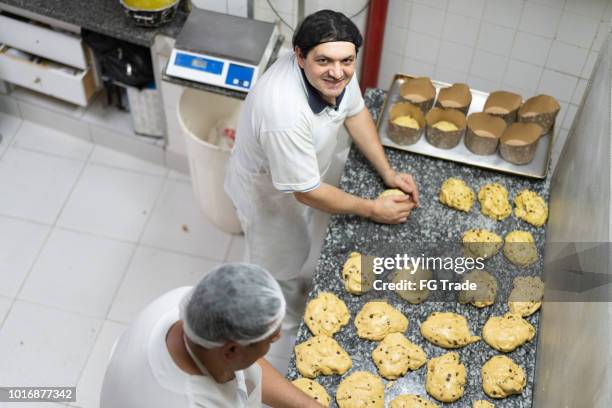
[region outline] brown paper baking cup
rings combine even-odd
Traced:
[[[511,163],[519,165],[530,163],[533,160],[541,133],[541,127],[533,123],[521,123],[517,122],[507,127],[500,139],[500,153],[503,159]]]
[[[522,96],[515,93],[504,91],[497,91],[490,93],[485,103],[483,111],[492,115],[501,117],[505,121],[507,125],[509,125],[515,122],[517,117],[517,113],[522,103]]]
[[[435,106],[446,109],[457,109],[467,115],[472,99],[472,95],[469,86],[463,83],[456,83],[449,87],[440,89]]]
[[[387,130],[388,137],[395,143],[399,145],[410,145],[416,143],[420,138],[425,127],[425,118],[420,108],[408,102],[400,102],[391,106],[389,113],[389,118]],[[419,123],[419,129],[415,129],[394,124],[392,121],[400,116],[404,116],[408,115],[414,118]]]
[[[483,112],[477,112],[469,115],[467,119],[467,127],[464,142],[468,149],[475,154],[480,155],[490,155],[495,153],[501,136],[506,128],[506,124],[503,119]]]
[[[400,87],[399,93],[402,98],[416,106],[425,114],[432,108],[436,94],[436,90],[429,77],[420,77],[416,78],[411,78],[406,80]]]
[[[527,100],[518,111],[518,118],[519,122],[530,123],[534,123],[540,126],[542,129],[541,133],[544,134],[548,132],[554,124],[557,115],[560,109],[560,105],[554,97],[547,95],[538,95]]]
[[[465,131],[466,125],[466,119],[464,114],[460,111],[453,109],[432,108],[426,116],[427,129],[426,130],[426,137],[429,143],[439,148],[446,149],[450,149],[454,147],[460,142],[461,138]],[[447,121],[455,124],[459,129],[455,131],[443,131],[432,126],[440,121]]]

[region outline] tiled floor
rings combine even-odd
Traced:
[[[0,148],[0,385],[77,385],[77,402],[70,406],[85,408],[97,408],[100,387],[109,353],[113,343],[139,311],[154,298],[175,287],[194,284],[207,270],[222,262],[241,260],[244,247],[243,239],[220,231],[204,219],[194,201],[189,177],[12,116],[0,113],[0,133],[4,136]],[[271,363],[282,371],[286,370],[292,338],[285,338],[274,347],[269,356]],[[20,404],[20,408],[37,407],[60,407],[56,404]],[[0,408],[12,408],[11,404],[0,404]]]

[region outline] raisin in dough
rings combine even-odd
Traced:
[[[372,289],[374,278],[373,271],[369,268],[362,268],[362,254],[355,252],[351,252],[344,265],[342,271],[342,276],[346,291],[354,295],[360,295],[367,292]]]
[[[508,192],[505,187],[498,183],[489,183],[481,188],[478,194],[478,199],[480,204],[481,212],[486,216],[498,221],[507,218],[512,213],[512,209],[508,200]]]
[[[535,329],[530,323],[523,319],[520,315],[509,312],[502,316],[493,316],[488,319],[483,328],[483,338],[485,342],[495,349],[502,352],[510,352],[534,338],[535,334]]]
[[[503,239],[498,235],[485,229],[470,229],[464,233],[462,239],[464,248],[465,256],[469,258],[480,258],[487,259],[497,254],[503,245]]]
[[[492,398],[500,399],[515,394],[521,394],[526,383],[526,377],[523,369],[506,356],[494,356],[484,364],[481,370],[482,385],[485,394]]]
[[[459,294],[459,303],[469,303],[478,308],[483,308],[491,305],[494,303],[497,291],[497,281],[490,273],[483,270],[473,270],[465,274],[462,279],[462,282],[468,281],[472,284],[476,284],[476,290],[462,290]]]
[[[449,178],[442,184],[439,195],[440,202],[452,208],[469,213],[474,201],[474,193],[470,187],[466,185],[463,180],[455,178]]]
[[[427,365],[426,390],[432,397],[441,402],[453,402],[458,400],[463,396],[466,379],[466,369],[459,359],[459,354],[455,352],[450,352],[438,357],[430,359]]]
[[[301,375],[308,378],[314,378],[320,374],[324,375],[343,374],[351,368],[352,362],[349,356],[333,338],[325,336],[315,336],[300,344],[295,347],[295,352],[296,366]]]
[[[381,376],[390,380],[394,380],[404,375],[409,370],[416,370],[425,364],[427,360],[426,354],[421,347],[411,342],[402,333],[391,333],[383,339],[372,353],[372,358]]]
[[[336,398],[339,408],[384,408],[384,385],[381,379],[370,372],[362,371],[356,371],[342,380],[338,387],[336,394]]]
[[[537,311],[541,307],[544,290],[544,284],[540,278],[535,276],[530,276],[526,277],[518,277],[513,280],[513,289],[509,296],[508,303],[510,312],[519,314],[524,317],[529,316]]]
[[[503,253],[510,262],[518,266],[526,267],[532,264],[538,260],[538,254],[534,239],[530,232],[515,230],[506,235]]]
[[[300,378],[292,381],[293,386],[294,385],[303,392],[310,397],[316,400],[320,404],[328,408],[330,404],[330,398],[327,392],[324,387],[315,381],[310,379],[304,378]]]
[[[348,323],[350,316],[349,312],[344,302],[335,295],[328,292],[323,292],[313,299],[307,304],[304,316],[304,321],[314,335],[321,335],[332,336]]]
[[[415,290],[402,289],[404,290],[396,289],[397,294],[411,304],[419,304],[426,300],[429,295],[430,291],[425,287],[419,290],[421,281],[429,281],[432,277],[431,271],[419,267],[414,272],[410,266],[409,268],[397,270],[392,281],[395,283],[406,281],[414,282],[415,286]]]
[[[527,190],[522,190],[514,199],[515,210],[514,211],[516,217],[525,221],[537,227],[540,227],[544,225],[548,216],[548,208],[546,203],[543,198],[533,191]]]
[[[390,404],[390,408],[439,408],[438,405],[418,395],[412,394],[405,394],[399,396],[392,400]]]
[[[450,312],[433,312],[421,325],[420,330],[423,337],[432,343],[438,346],[450,349],[460,348],[472,343],[479,341],[480,337],[471,335],[466,318],[458,314]]]
[[[357,315],[355,319],[355,324],[357,331],[357,335],[361,338],[369,340],[379,341],[389,334],[397,332],[402,333],[406,331],[409,323],[407,318],[399,311],[392,306],[385,302],[377,301],[373,301],[365,304],[361,310]]]

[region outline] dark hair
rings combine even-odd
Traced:
[[[350,42],[354,44],[356,52],[362,44],[363,39],[357,27],[348,17],[341,13],[330,10],[321,10],[306,17],[296,31],[292,39],[293,47],[298,47],[305,58],[309,51],[321,43],[339,41]]]

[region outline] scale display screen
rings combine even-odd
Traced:
[[[195,69],[217,75],[221,75],[223,68],[224,62],[208,58],[205,58],[182,53],[177,53],[175,61],[175,64],[182,67]]]

